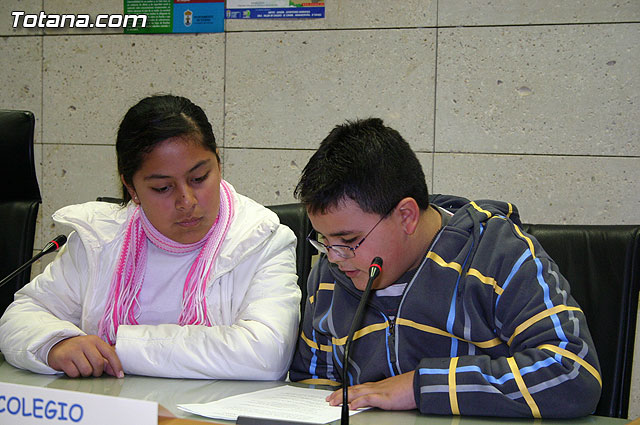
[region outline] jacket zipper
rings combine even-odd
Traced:
[[[389,336],[388,341],[389,347],[390,361],[392,369],[394,376],[399,373],[396,366],[397,360],[397,354],[395,348],[395,334],[396,318],[392,318],[394,319],[389,319]]]
[[[387,340],[389,356],[392,372],[394,376],[400,374],[398,366],[396,365],[398,356],[395,345],[396,329],[396,318],[391,319],[384,313],[382,309],[377,306],[370,298],[366,301],[367,307],[374,309],[384,317],[387,322],[389,322],[389,337]],[[353,295],[356,299],[360,300],[360,295],[344,284],[337,279],[336,280],[336,284],[341,284],[346,291]],[[403,300],[406,295],[406,290],[401,299]]]

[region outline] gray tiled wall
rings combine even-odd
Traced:
[[[640,0],[603,0],[327,0],[326,20],[229,21],[223,34],[179,35],[126,35],[118,31],[13,29],[11,11],[59,13],[122,13],[123,0],[1,0],[0,9],[0,108],[28,109],[36,114],[37,171],[44,198],[36,246],[59,232],[48,217],[60,206],[120,193],[114,158],[115,129],[126,109],[143,96],[166,91],[190,97],[207,111],[222,150],[224,176],[241,192],[265,204],[290,203],[297,177],[318,143],[336,123],[359,117],[378,116],[400,131],[418,152],[432,192],[453,193],[475,198],[499,198],[517,204],[525,221],[539,223],[640,224]],[[640,355],[636,357],[631,419],[640,415]]]

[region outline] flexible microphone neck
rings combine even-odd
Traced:
[[[49,253],[57,250],[66,243],[67,239],[66,235],[60,235],[55,238],[46,244],[42,251],[37,254],[9,275],[0,281],[0,288],[9,282],[16,276],[26,268],[39,259],[43,256]]]
[[[341,415],[341,425],[349,425],[348,393],[348,367],[350,356],[350,348],[353,337],[356,330],[360,325],[364,311],[373,282],[382,273],[382,266],[383,260],[379,257],[375,257],[372,262],[369,268],[369,278],[353,318],[351,326],[345,344],[343,362],[342,384],[343,388],[343,399]]]

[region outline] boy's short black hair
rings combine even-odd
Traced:
[[[405,197],[413,197],[421,210],[428,208],[428,191],[422,167],[410,146],[397,131],[384,125],[380,118],[370,118],[362,120],[348,121],[344,124],[336,126],[322,142],[305,167],[293,195],[302,202],[311,213],[324,213],[346,198],[353,199],[364,212],[384,215],[391,211],[396,204]]]

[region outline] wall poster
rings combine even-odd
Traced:
[[[224,0],[124,0],[124,10],[125,14],[147,15],[146,27],[126,28],[124,32],[129,34],[140,33],[208,33],[224,31]]]
[[[268,19],[291,18],[325,18],[325,0],[227,0],[226,19]]]

